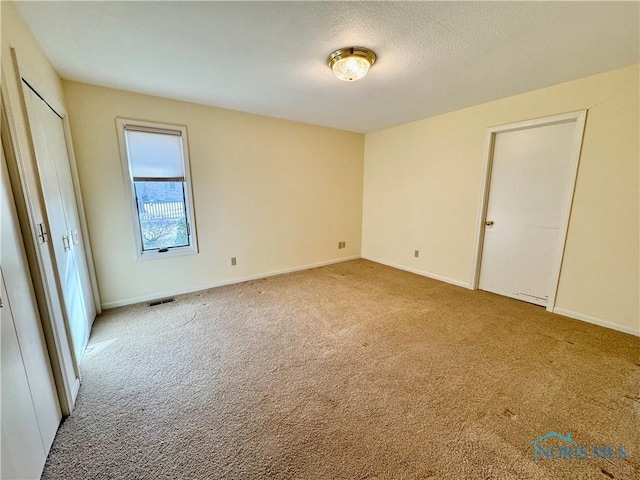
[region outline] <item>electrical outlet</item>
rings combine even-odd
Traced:
[[[236,257],[231,257],[231,266],[236,266],[237,264],[237,262]]]
[[[338,242],[338,249],[341,249],[346,248],[346,241],[342,241]]]
[[[419,250],[414,250],[414,257],[417,258],[419,257]]]

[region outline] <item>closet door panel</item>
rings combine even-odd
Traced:
[[[51,108],[45,109],[47,105],[40,101],[40,119],[47,134],[48,148],[55,165],[67,226],[70,238],[70,251],[73,257],[82,291],[83,308],[85,309],[87,322],[87,332],[88,332],[96,313],[91,286],[90,276],[85,253],[77,201],[71,173],[69,153],[67,146],[63,120]]]
[[[0,242],[2,246],[0,260],[5,281],[6,295],[2,297],[11,307],[11,313],[14,318],[15,331],[17,336],[43,444],[47,450],[52,443],[61,419],[61,411],[47,347],[44,337],[42,326],[24,249],[24,242],[20,229],[14,199],[8,177],[7,169],[3,155],[0,203],[0,216],[3,220]]]
[[[39,478],[47,455],[41,439],[36,413],[31,399],[31,395],[10,304],[7,300],[4,278],[0,269],[1,287],[1,293],[4,304],[2,308],[0,337],[1,341],[0,357],[1,365],[1,400],[2,406],[1,417],[2,443],[0,477],[8,479],[31,478]]]
[[[41,189],[44,201],[50,242],[53,249],[57,273],[57,282],[62,293],[68,331],[71,337],[76,361],[79,364],[87,344],[90,322],[80,278],[75,256],[72,251],[72,229],[68,227],[65,201],[58,174],[55,143],[52,139],[56,132],[50,130],[51,116],[60,117],[25,84],[25,101],[27,108]]]

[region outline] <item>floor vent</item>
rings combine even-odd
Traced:
[[[170,298],[165,298],[161,299],[153,300],[148,303],[148,306],[151,307],[163,304],[174,302],[176,300],[172,297],[168,297]]]

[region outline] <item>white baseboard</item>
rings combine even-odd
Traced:
[[[440,275],[425,271],[413,268],[387,261],[368,256],[363,255],[362,258],[368,260],[401,270],[407,271],[412,273],[451,284],[469,289],[473,289],[470,283],[457,280]]]
[[[139,303],[166,297],[191,293],[212,288],[245,282],[293,272],[306,270],[362,258],[394,268],[472,290],[471,284],[436,274],[368,256],[355,255],[311,264],[287,268],[213,283],[209,284],[163,292],[116,301],[103,303],[101,308],[106,309]],[[640,337],[640,329],[635,329],[617,324],[592,316],[556,307],[553,313]]]
[[[107,309],[140,303],[162,298],[178,295],[186,294],[217,287],[235,284],[269,277],[277,275],[316,268],[324,266],[354,260],[362,257],[357,255],[305,265],[293,267],[242,277],[235,278],[205,285],[202,285],[162,292],[155,292],[152,294],[110,302],[103,303],[101,308]]]
[[[557,314],[582,321],[618,331],[636,336],[640,336],[640,329],[635,329],[617,324],[592,316],[556,307],[552,312]]]

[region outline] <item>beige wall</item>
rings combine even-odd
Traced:
[[[480,203],[482,167],[487,127],[583,109],[589,110],[556,306],[558,312],[625,331],[640,333],[639,236],[639,69],[636,65],[369,134],[365,138],[365,166],[362,256],[468,286],[474,273],[473,256],[478,207]],[[420,249],[420,258],[413,258],[414,249]]]
[[[102,301],[108,306],[198,289],[251,277],[358,256],[360,252],[364,135],[357,134],[72,82],[64,82],[78,167]],[[125,192],[115,122],[115,117],[122,117],[187,126],[199,249],[200,254],[148,261],[135,261],[133,225]],[[338,241],[347,241],[347,248],[338,250]],[[237,266],[230,266],[231,256],[237,257]]]
[[[21,67],[26,74],[38,84],[39,90],[45,91],[48,95],[53,97],[61,104],[64,99],[61,82],[59,77],[33,36],[24,23],[12,2],[2,1],[0,5],[2,13],[1,36],[2,40],[1,57],[3,72],[7,83],[11,88],[9,93],[13,95],[16,84],[17,73],[14,68],[10,49],[14,48],[19,56]]]

